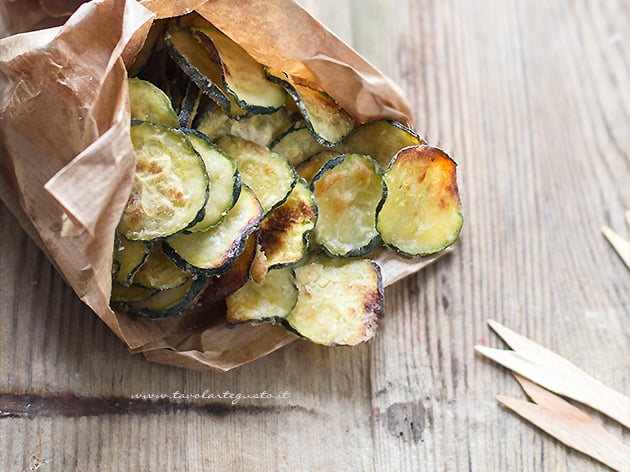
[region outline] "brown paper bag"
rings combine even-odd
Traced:
[[[7,37],[0,41],[0,197],[82,300],[110,327],[132,352],[141,352],[151,361],[192,369],[228,370],[268,354],[295,339],[282,328],[273,325],[226,328],[223,303],[202,303],[194,310],[172,319],[148,320],[113,311],[109,306],[114,231],[131,189],[135,158],[129,135],[128,91],[126,87],[127,67],[132,64],[154,19],[182,15],[194,9],[246,49],[257,61],[319,84],[360,122],[389,117],[411,125],[411,112],[401,92],[396,86],[291,0],[144,0],[103,0],[84,3],[62,26]],[[383,249],[375,256],[381,265],[385,286],[418,270],[439,257],[407,259]]]

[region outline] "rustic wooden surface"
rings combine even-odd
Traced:
[[[599,233],[605,223],[627,235],[622,214],[630,205],[630,3],[623,0],[532,0],[526,1],[468,0],[305,0],[300,2],[337,34],[395,80],[409,96],[416,116],[416,128],[432,143],[448,151],[459,163],[460,192],[465,208],[465,227],[456,250],[433,266],[386,289],[386,317],[375,341],[357,348],[326,348],[297,342],[261,360],[228,373],[191,372],[149,363],[141,356],[131,356],[117,338],[75,296],[2,204],[0,211],[0,468],[13,471],[102,470],[370,470],[576,471],[605,470],[603,466],[569,449],[496,404],[495,394],[525,397],[507,371],[473,354],[474,343],[503,347],[486,325],[487,318],[495,319],[566,357],[608,385],[627,394],[630,389],[630,275]],[[156,403],[130,400],[135,393],[198,394],[205,392],[249,395],[265,391],[285,398],[231,401],[220,399],[163,400]],[[591,411],[613,433],[628,444],[630,433]]]

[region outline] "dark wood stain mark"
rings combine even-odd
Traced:
[[[417,443],[423,439],[423,432],[425,428],[430,421],[430,415],[427,415],[426,407],[419,401],[395,403],[387,408],[385,416],[386,427],[393,436],[398,437],[407,442],[412,442]]]
[[[109,415],[125,415],[142,416],[172,414],[178,412],[190,412],[217,417],[223,417],[233,414],[245,414],[250,415],[295,412],[305,413],[311,415],[318,415],[317,411],[294,404],[286,405],[251,405],[252,400],[243,399],[233,404],[230,399],[220,400],[199,399],[191,400],[180,400],[171,398],[149,399],[118,396],[114,397],[89,397],[70,392],[47,394],[17,393],[0,393],[0,419],[15,417],[29,418],[40,417],[79,417]]]

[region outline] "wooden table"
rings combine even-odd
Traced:
[[[627,236],[622,212],[630,207],[630,5],[623,0],[435,1],[399,0],[303,0],[302,5],[399,84],[408,96],[415,114],[415,127],[429,142],[449,152],[458,162],[460,190],[465,210],[465,228],[454,251],[425,270],[386,289],[386,315],[376,339],[357,348],[326,348],[298,341],[252,364],[224,373],[187,371],[147,362],[141,355],[130,355],[117,337],[75,296],[3,204],[0,213],[0,468],[13,471],[102,470],[374,470],[575,471],[606,470],[600,464],[572,451],[497,404],[495,394],[526,398],[508,371],[474,354],[475,343],[504,347],[485,324],[491,317],[560,354],[615,389],[630,392],[630,274],[599,233],[605,223]],[[170,399],[155,403],[129,402],[137,392],[200,394],[205,392],[249,395],[264,392],[285,398],[240,399]],[[628,444],[629,432],[590,410],[613,433]]]

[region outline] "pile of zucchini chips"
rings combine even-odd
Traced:
[[[428,255],[443,250],[456,241],[463,222],[456,180],[456,164],[441,150],[428,146],[412,129],[389,119],[358,123],[327,94],[257,62],[237,44],[199,16],[191,16],[155,22],[128,79],[131,113],[131,139],[137,156],[132,191],[118,225],[115,240],[111,304],[116,309],[150,318],[177,316],[203,298],[226,301],[227,323],[279,323],[298,336],[325,345],[354,345],[373,337],[383,308],[383,290],[380,267],[368,256],[383,245],[407,256]]]

